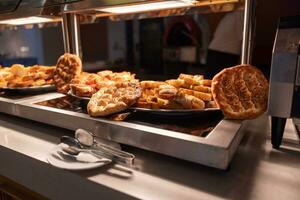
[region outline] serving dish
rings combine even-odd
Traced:
[[[82,97],[75,95],[71,90],[66,94],[76,99],[82,103],[86,105],[87,105],[90,100],[90,97]]]
[[[218,112],[222,111],[218,108],[214,108],[196,109],[150,109],[146,108],[130,107],[128,110],[139,112],[143,112],[157,115],[174,116],[178,116],[198,114],[202,114],[214,112]]]
[[[36,93],[40,92],[44,92],[55,91],[55,86],[53,85],[43,85],[41,86],[24,87],[9,87],[1,88],[0,90],[11,92],[16,92],[20,93],[21,92],[32,93],[36,92]]]

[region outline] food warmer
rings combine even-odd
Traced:
[[[221,169],[227,169],[245,131],[239,131],[245,127],[246,121],[230,120],[224,120],[221,111],[212,112],[186,116],[183,112],[172,116],[167,114],[157,115],[150,113],[144,113],[132,112],[125,121],[115,121],[104,118],[92,118],[87,115],[85,109],[80,103],[71,101],[69,97],[53,92],[31,95],[27,94],[11,95],[5,93],[0,95],[0,112],[57,126],[72,130],[82,128],[93,132],[99,137],[123,144],[129,145],[166,155]],[[254,1],[246,0],[245,3],[238,0],[180,0],[168,1],[122,0],[118,1],[110,0],[106,1],[86,0],[56,0],[38,1],[24,0],[17,1],[7,0],[0,3],[6,5],[8,9],[1,9],[0,23],[8,27],[15,25],[19,18],[38,17],[38,19],[47,19],[47,22],[53,22],[62,21],[65,52],[81,55],[79,23],[79,16],[91,16],[92,20],[99,17],[108,17],[119,20],[138,19],[155,16],[182,15],[193,13],[201,13],[230,11],[243,4],[245,10],[242,55],[242,63],[249,63],[251,52],[251,46],[254,18]],[[177,4],[177,6],[167,7],[169,12],[159,11],[157,6],[150,10],[141,12],[137,11],[128,12],[114,12],[113,9],[122,6],[129,5],[146,6],[143,4],[156,3],[167,3]]]
[[[268,112],[272,117],[272,147],[278,149],[281,144],[287,118],[294,118],[294,123],[299,129],[300,105],[300,56],[299,58],[300,50],[300,16],[292,16],[290,17],[282,17],[279,22],[276,36],[274,44],[272,62],[270,83],[269,104]]]

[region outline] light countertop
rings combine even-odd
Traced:
[[[228,170],[224,171],[211,168],[127,146],[123,147],[136,155],[137,170],[127,169],[119,165],[109,165],[102,168],[77,172],[63,170],[55,168],[47,163],[46,158],[48,153],[59,141],[60,136],[73,133],[70,131],[43,124],[6,115],[0,113],[0,174],[23,185],[32,190],[51,199],[99,199],[139,199],[159,200],[168,199],[247,199],[300,199],[300,148],[296,145],[283,145],[281,150],[273,150],[269,139],[270,129],[269,119],[264,117],[248,122],[246,127],[241,131],[246,131],[245,135]],[[289,136],[295,134],[295,129],[289,120],[286,131]]]

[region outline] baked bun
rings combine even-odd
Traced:
[[[215,75],[212,81],[212,94],[215,101],[219,108],[224,112],[225,118],[230,119],[252,119],[257,117],[266,111],[267,107],[268,89],[268,82],[264,75],[260,70],[255,67],[250,65],[244,64],[225,69]]]

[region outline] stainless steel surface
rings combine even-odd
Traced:
[[[299,148],[286,145],[280,150],[274,150],[267,136],[270,134],[270,120],[264,116],[249,122],[241,131],[246,133],[238,149],[228,170],[222,171],[191,163],[127,146],[125,150],[133,152],[136,156],[136,164],[140,168],[136,170],[129,169],[132,176],[125,176],[120,169],[127,169],[119,165],[110,165],[103,168],[78,172],[73,172],[58,169],[49,165],[46,160],[46,156],[58,143],[62,135],[71,135],[72,131],[62,129],[6,115],[0,113],[0,157],[6,162],[1,162],[0,169],[0,174],[50,199],[62,200],[69,199],[76,200],[101,198],[107,199],[180,200],[197,200],[201,199],[218,200],[222,199],[269,200],[280,200],[284,199],[293,200],[298,200],[300,195],[299,187],[300,183],[300,153]],[[287,130],[294,125],[288,120]]]
[[[6,95],[5,93],[0,95],[0,112],[1,112],[13,115],[17,115],[16,106],[17,103],[24,102],[38,101],[43,99],[49,95],[49,92],[48,94],[24,95],[16,95],[18,94],[12,95]],[[50,93],[51,96],[55,98],[55,97],[57,98],[63,96],[62,94],[56,93]]]
[[[250,64],[251,60],[252,47],[253,39],[253,35],[255,27],[254,22],[255,24],[255,0],[245,0],[244,18],[243,35],[242,47],[241,62],[243,64]]]
[[[25,118],[73,130],[80,128],[93,132],[96,136],[119,143],[126,144],[148,150],[171,156],[217,168],[226,169],[230,163],[231,159],[239,144],[243,135],[239,130],[242,125],[241,121],[229,120],[223,120],[205,137],[200,137],[149,126],[126,122],[118,122],[100,118],[90,118],[87,114],[53,108],[34,104],[34,102],[38,102],[42,99],[37,100],[17,103],[16,108],[16,115]],[[53,93],[48,95],[42,100],[52,99],[57,94]]]
[[[58,16],[59,16],[60,12],[61,12],[62,8],[60,3],[55,3],[48,0],[21,0],[16,9],[10,10],[10,12],[1,13],[0,16],[0,21],[10,19],[22,18],[26,17],[37,16],[42,16],[50,18],[54,18]],[[5,0],[0,0],[3,1],[7,1]]]
[[[110,146],[105,144],[100,143],[95,141],[94,135],[89,132],[82,129],[77,129],[75,133],[75,138],[73,137],[65,136],[61,137],[61,143],[64,143],[68,145],[65,150],[70,152],[70,154],[74,154],[78,155],[81,149],[88,150],[92,153],[94,154],[98,154],[112,160],[125,165],[132,166],[135,156],[132,154]],[[86,139],[90,139],[93,141],[91,145],[86,143]]]
[[[191,1],[189,5],[183,7],[168,9],[161,9],[157,8],[157,10],[140,12],[130,13],[123,13],[121,14],[102,12],[98,9],[110,7],[130,5],[134,5],[143,3],[164,2],[161,0],[134,0],[112,1],[114,0],[104,1],[87,0],[85,1],[71,4],[64,7],[64,12],[66,13],[70,12],[75,13],[79,13],[92,16],[99,17],[110,17],[110,19],[115,21],[128,20],[150,18],[159,17],[163,17],[181,15],[201,13],[227,12],[236,9],[242,4],[240,0],[211,0]],[[95,21],[94,17],[89,19],[91,19],[91,23]],[[179,2],[182,0],[174,0]]]
[[[298,59],[296,60],[298,60],[297,67],[298,65],[296,76],[296,80],[295,84],[296,86],[300,87],[300,55],[298,55]],[[299,47],[300,45],[300,39],[299,41]],[[300,89],[300,88],[297,88],[299,89]]]
[[[33,93],[37,92],[35,93],[44,92],[55,91],[56,89],[54,85],[44,85],[42,86],[23,87],[7,88],[0,88],[0,92],[1,90],[5,91],[22,93],[26,92],[24,93]]]
[[[71,13],[64,13],[62,17],[62,24],[63,36],[64,46],[65,52],[75,54],[81,57],[82,53],[81,52],[81,47],[79,22],[77,16],[77,14]]]
[[[270,91],[269,95],[268,108],[268,114],[272,116],[288,118],[291,116],[293,101],[294,84],[290,83],[287,83],[271,82],[269,89]]]
[[[291,29],[278,29],[277,32],[273,50],[272,65],[270,77],[270,86],[268,112],[271,116],[282,117],[287,118],[291,117],[293,104],[294,93],[296,81],[299,76],[297,73],[297,68],[299,68],[298,61],[298,53],[300,34],[300,28],[293,28]]]
[[[85,10],[89,10],[99,8],[113,6],[131,4],[141,3],[150,2],[154,2],[163,1],[161,0],[117,0],[119,1],[111,0],[100,1],[96,0],[83,0],[85,1],[81,1],[74,3],[70,4],[65,6],[63,11],[66,13],[69,12],[80,12]]]
[[[181,8],[164,10],[150,11],[141,13],[137,13],[121,14],[120,15],[116,14],[101,13],[97,13],[94,15],[98,18],[105,17],[109,17],[110,20],[114,21],[135,20],[154,18],[163,17],[175,16],[192,15],[202,14],[209,13],[230,12],[235,10],[240,6],[242,5],[235,0],[231,0],[233,1],[228,1],[225,3],[220,4],[208,4],[200,6],[188,8]],[[93,22],[98,20],[96,19],[97,20],[93,20]]]

